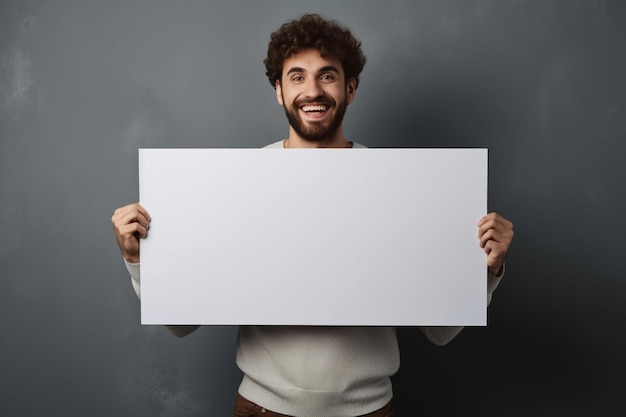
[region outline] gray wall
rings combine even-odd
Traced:
[[[625,416],[626,332],[626,285],[622,268],[626,230],[621,216],[625,211],[626,94],[625,81],[626,2],[618,1],[332,1],[304,2],[2,1],[0,13],[0,415],[179,416],[229,415],[240,375],[234,364],[235,327],[206,327],[184,339],[176,339],[161,327],[141,327],[138,306],[109,223],[114,208],[138,200],[137,147],[258,147],[286,136],[287,124],[264,74],[262,61],[270,33],[284,21],[306,11],[317,11],[346,23],[363,42],[368,61],[355,102],[347,111],[346,136],[373,147],[488,147],[490,151],[489,207],[513,219],[517,233],[508,260],[508,271],[490,306],[488,328],[468,328],[444,349],[429,345],[415,328],[399,330],[403,366],[394,379],[399,415],[460,416],[555,416]]]

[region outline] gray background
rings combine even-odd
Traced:
[[[355,103],[347,109],[345,136],[373,147],[488,147],[490,151],[489,209],[499,211],[515,222],[516,235],[508,260],[508,271],[490,306],[488,328],[468,328],[446,348],[431,347],[415,328],[399,329],[403,366],[394,378],[398,415],[461,416],[624,416],[626,411],[622,396],[626,388],[625,283],[621,268],[626,230],[620,215],[625,211],[626,92],[625,3],[621,1],[433,1],[284,2],[274,1],[188,2],[2,1],[0,14],[0,416],[68,415],[73,416],[188,416],[229,415],[240,375],[234,364],[235,327],[204,327],[186,339],[177,339],[161,327],[140,326],[139,304],[132,290],[109,222],[114,208],[137,200],[137,147],[258,147],[287,136],[287,123],[264,74],[263,59],[270,33],[286,20],[308,11],[317,11],[346,23],[362,41],[368,60]],[[193,229],[193,219],[184,219],[181,226]]]

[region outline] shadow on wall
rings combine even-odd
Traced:
[[[474,415],[491,416],[513,415],[588,416],[592,415],[613,416],[626,415],[626,406],[621,398],[626,386],[623,376],[626,371],[626,360],[623,354],[626,342],[622,329],[626,328],[626,317],[618,312],[623,310],[623,291],[611,277],[599,276],[586,265],[573,259],[552,257],[520,242],[515,242],[509,261],[510,268],[496,293],[489,309],[489,327],[467,328],[446,347],[437,347],[430,344],[416,328],[400,328],[399,333],[402,362],[400,372],[393,378],[399,415],[458,416]]]

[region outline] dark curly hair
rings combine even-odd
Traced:
[[[276,87],[276,81],[280,80],[284,61],[294,54],[307,49],[317,49],[323,57],[336,57],[341,63],[347,80],[354,78],[358,87],[359,75],[363,69],[366,59],[361,49],[361,42],[356,39],[349,30],[334,20],[327,20],[316,14],[305,14],[299,19],[286,22],[276,31],[272,33],[268,48],[267,56],[264,61],[267,76],[271,85]]]

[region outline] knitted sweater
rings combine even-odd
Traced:
[[[322,327],[300,326],[240,326],[237,341],[236,363],[244,375],[238,391],[241,395],[267,409],[284,414],[301,417],[347,417],[363,415],[383,407],[392,397],[391,377],[399,368],[399,351],[395,328],[391,327]],[[441,345],[450,341],[461,331],[463,327],[424,327],[419,328],[431,342]],[[126,262],[134,289],[140,298],[140,265]],[[488,275],[488,301],[501,278]],[[283,147],[283,141],[278,141],[266,147],[277,148]],[[352,147],[366,148],[356,143]]]

